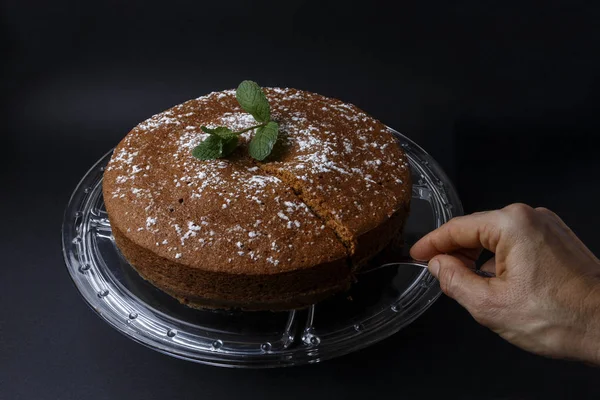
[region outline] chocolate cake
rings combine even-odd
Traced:
[[[225,126],[239,130],[255,125],[254,118],[239,107],[233,90],[213,93],[184,103],[154,116],[135,127],[117,146],[104,174],[103,194],[115,241],[124,256],[144,279],[187,305],[196,307],[271,310],[302,308],[349,287],[355,270],[392,241],[400,238],[411,196],[410,172],[406,156],[387,127],[352,105],[316,94],[293,89],[265,88],[273,119],[279,123],[280,137],[270,157],[260,163],[249,157],[246,147],[252,132],[242,133],[240,146],[226,158],[204,161],[192,157],[191,150],[208,136],[199,127]]]

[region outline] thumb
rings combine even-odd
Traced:
[[[467,268],[461,260],[451,255],[437,255],[429,261],[428,267],[431,274],[439,280],[441,289],[445,294],[454,299],[469,311],[473,309],[487,297],[490,289],[486,279],[476,274],[471,270]]]

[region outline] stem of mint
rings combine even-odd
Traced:
[[[265,123],[257,125],[247,128],[246,128],[242,130],[235,132],[234,133],[238,135],[254,129],[266,126],[267,124],[268,123]]]

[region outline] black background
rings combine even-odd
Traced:
[[[418,142],[433,155],[453,178],[467,212],[495,208],[517,201],[554,208],[597,255],[600,251],[597,232],[600,160],[598,154],[600,67],[600,8],[596,2],[508,2],[504,1],[418,2],[367,1],[360,3],[330,0],[265,2],[217,1],[38,2],[0,1],[1,91],[0,204],[2,209],[0,288],[0,399],[243,398],[455,398],[527,399],[532,398],[600,398],[599,369],[580,364],[532,356],[506,343],[476,323],[454,302],[444,297],[412,325],[386,341],[358,353],[313,366],[279,370],[250,371],[218,369],[173,359],[142,347],[117,333],[88,309],[73,286],[63,265],[60,243],[61,215],[72,190],[88,168],[140,121],[181,101],[213,91],[234,87],[243,79],[254,79],[264,86],[291,86],[350,101]]]

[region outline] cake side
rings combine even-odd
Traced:
[[[312,304],[350,287],[351,277],[345,257],[304,269],[273,274],[242,274],[219,271],[210,271],[189,267],[183,264],[166,259],[134,243],[117,228],[113,228],[113,234],[118,247],[125,257],[142,277],[184,304],[199,308],[239,308],[249,310],[281,310],[301,308]]]

